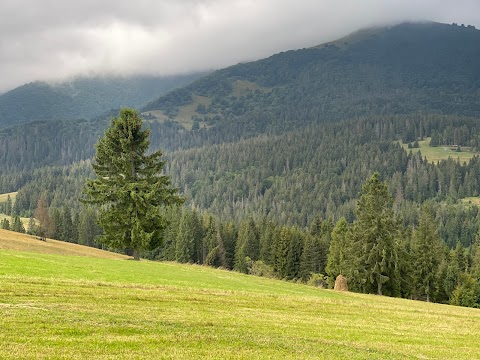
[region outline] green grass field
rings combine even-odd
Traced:
[[[181,359],[200,358],[223,359],[468,359],[480,358],[480,310],[368,295],[343,293],[204,267],[178,264],[46,254],[0,249],[0,359],[115,359],[124,358]]]
[[[416,148],[408,149],[408,144],[399,143],[408,151],[413,150],[411,151],[415,152],[421,151],[422,156],[427,158],[428,161],[436,163],[441,160],[445,160],[449,158],[455,159],[461,162],[466,162],[471,159],[474,155],[478,154],[473,152],[467,147],[461,147],[461,151],[457,152],[453,150],[448,146],[444,146],[432,147],[429,146],[430,138],[426,138],[423,140],[418,142],[420,147]]]

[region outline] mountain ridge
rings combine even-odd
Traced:
[[[184,85],[201,76],[204,73],[170,76],[132,76],[128,77],[112,76],[78,77],[60,82],[35,81],[15,88],[0,95],[0,128],[33,121],[46,120],[60,120],[84,118],[89,119],[96,117],[114,108],[125,107],[138,107],[152,99],[171,89]]]
[[[193,126],[195,122],[207,126],[217,126],[223,123],[245,121],[245,117],[256,118],[248,123],[262,132],[283,126],[292,127],[284,118],[299,118],[295,114],[306,109],[312,114],[304,121],[293,120],[294,127],[314,122],[332,121],[371,114],[394,114],[421,111],[443,113],[456,113],[468,116],[475,116],[480,113],[479,91],[480,87],[480,32],[473,27],[460,26],[435,23],[405,23],[384,28],[358,42],[339,47],[333,42],[317,47],[282,52],[260,60],[231,66],[201,78],[186,87],[172,91],[141,108],[143,112],[154,112],[161,121],[170,120]],[[179,118],[183,107],[197,105],[197,111],[188,113],[189,118]],[[262,124],[262,114],[273,115],[277,124]],[[195,96],[207,97],[208,106],[195,103]],[[238,95],[238,82],[251,88]],[[258,91],[260,87],[267,91]]]

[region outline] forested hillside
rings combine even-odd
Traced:
[[[98,116],[110,110],[125,106],[138,107],[149,101],[170,90],[188,83],[204,74],[185,75],[165,77],[153,76],[107,77],[80,77],[64,82],[55,83],[35,82],[18,87],[0,96],[0,128],[32,121],[45,120],[67,120],[83,118],[88,119]]]
[[[475,201],[480,192],[480,32],[472,27],[429,23],[425,24],[407,24],[357,33],[338,41],[313,48],[277,54],[267,59],[233,66],[206,76],[185,87],[173,90],[142,108],[146,125],[150,128],[151,150],[164,149],[167,163],[165,171],[187,199],[187,208],[172,210],[168,215],[171,220],[163,245],[142,255],[152,258],[192,262],[236,269],[240,271],[306,281],[314,274],[322,283],[327,273],[329,284],[338,273],[338,261],[327,267],[329,259],[339,254],[334,241],[355,237],[355,244],[349,247],[348,257],[371,243],[356,237],[364,225],[359,207],[363,185],[376,173],[387,189],[384,195],[392,237],[387,237],[389,260],[398,265],[385,282],[384,293],[397,296],[418,297],[430,296],[437,301],[465,304],[453,290],[462,286],[479,292],[469,305],[480,303],[480,288],[467,285],[480,273],[478,245],[480,213]],[[0,206],[10,216],[36,217],[39,207],[49,215],[48,234],[54,238],[96,246],[95,237],[101,231],[95,224],[96,212],[78,202],[85,178],[92,176],[91,160],[96,142],[117,112],[113,111],[92,120],[44,120],[0,130],[0,193],[18,192],[14,203]],[[414,267],[429,246],[436,246],[432,291],[426,289]],[[379,282],[367,286],[360,274],[363,265],[351,257],[348,269],[357,282],[352,285],[355,290],[371,292]],[[431,148],[439,149],[440,160],[433,162],[424,157],[418,143],[428,139]],[[468,161],[461,161],[454,155],[462,153]]]
[[[147,105],[142,111],[155,113],[161,119],[169,118],[184,123],[189,120],[200,125],[215,126],[225,123],[240,123],[243,134],[247,135],[253,132],[285,131],[302,125],[376,114],[403,114],[421,111],[447,114],[478,115],[480,108],[480,32],[474,28],[434,23],[419,24],[405,24],[352,35],[342,41],[311,48],[277,54],[259,61],[237,65],[218,71],[197,81],[186,87],[172,92]],[[192,109],[192,104],[196,111],[182,111],[187,107]],[[191,119],[185,119],[186,114],[190,115]]]

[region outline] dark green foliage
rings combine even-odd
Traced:
[[[352,236],[347,222],[343,216],[337,223],[331,234],[332,239],[331,240],[328,255],[328,260],[326,268],[326,273],[329,277],[330,284],[333,284],[338,275],[353,276],[352,262],[355,255],[353,252],[352,243]]]
[[[304,235],[301,231],[294,227],[283,226],[280,231],[278,236],[274,241],[272,252],[273,252],[273,262],[272,266],[274,271],[281,278],[290,280],[297,279],[302,275],[301,272],[302,263],[301,265],[304,239]],[[305,271],[307,271],[307,265],[304,265]]]
[[[1,222],[1,228],[5,230],[10,230],[10,221],[6,218],[4,218]]]
[[[193,262],[195,257],[195,244],[196,240],[195,233],[197,232],[195,219],[193,218],[197,215],[187,210],[182,212],[182,216],[180,222],[175,245],[175,261],[183,263]]]
[[[181,203],[182,199],[176,195],[176,189],[170,187],[170,178],[162,173],[165,163],[159,159],[163,154],[159,151],[146,155],[149,145],[149,130],[142,130],[142,121],[137,112],[129,109],[123,109],[118,118],[112,120],[111,126],[97,144],[93,168],[97,177],[93,180],[87,180],[84,190],[85,196],[83,202],[98,205],[100,213],[99,222],[105,232],[97,241],[114,248],[128,248],[133,250],[134,257],[138,260],[139,250],[155,248],[161,243],[162,233],[166,226],[166,219],[163,213],[165,207]]]
[[[412,265],[413,269],[415,289],[416,295],[420,297],[426,296],[426,300],[429,301],[439,288],[439,283],[440,279],[437,278],[440,264],[442,260],[442,246],[436,232],[436,227],[434,223],[433,216],[428,208],[424,205],[421,215],[419,225],[415,230],[413,234],[413,244],[412,248],[413,252],[412,257],[414,260]]]
[[[278,128],[291,129],[301,125],[350,118],[354,116],[381,114],[406,114],[418,111],[451,114],[475,115],[480,109],[478,91],[480,75],[480,31],[434,23],[424,24],[406,24],[380,29],[370,36],[340,48],[334,45],[284,52],[255,62],[240,64],[218,71],[195,82],[185,88],[177,90],[147,105],[144,110],[160,109],[168,113],[175,113],[179,107],[190,102],[193,94],[207,96],[213,99],[208,111],[216,116],[213,123],[218,126],[233,122],[244,125],[243,133],[252,131],[259,132],[271,131]],[[235,82],[240,80],[253,83],[266,89],[234,95]],[[409,143],[417,140],[414,133],[410,133],[403,139]]]
[[[458,283],[455,289],[452,294],[450,304],[455,305],[470,307],[480,307],[480,285],[477,278],[476,280],[471,274],[465,273],[461,273],[459,276]]]
[[[50,231],[52,227],[52,224],[49,214],[48,209],[49,204],[48,203],[48,198],[46,192],[42,192],[40,196],[37,201],[37,205],[35,211],[35,218],[38,220],[39,224],[37,228],[37,235],[41,237],[43,240],[50,235]]]
[[[97,246],[97,238],[102,234],[102,230],[97,223],[98,219],[96,211],[90,207],[88,207],[83,211],[82,211],[78,218],[78,243],[84,245],[93,247]]]
[[[259,259],[265,263],[270,265],[272,262],[273,251],[272,250],[275,237],[276,238],[279,236],[277,227],[275,225],[272,221],[263,220],[259,225],[260,231],[260,242]]]
[[[8,194],[7,199],[5,206],[5,214],[7,215],[11,215],[12,213],[12,201],[10,195],[9,196]]]
[[[385,286],[391,293],[395,287],[396,277],[395,270],[397,266],[397,251],[395,241],[397,226],[393,214],[393,200],[387,189],[387,184],[381,181],[377,172],[363,185],[362,194],[359,200],[356,213],[357,219],[352,226],[352,235],[357,253],[357,267],[358,273],[356,281],[363,291],[376,293],[382,296]]]
[[[246,273],[247,271],[247,265],[246,260],[247,256],[250,260],[254,261],[258,260],[259,254],[259,237],[257,228],[254,221],[251,217],[250,219],[240,224],[238,236],[236,243],[235,252],[234,269],[238,271]]]
[[[0,128],[30,121],[87,118],[93,118],[113,108],[118,108],[122,106],[128,106],[137,107],[171,89],[190,82],[203,74],[164,77],[146,76],[77,78],[63,83],[49,84],[42,82],[36,82],[24,85],[8,92],[0,96]]]

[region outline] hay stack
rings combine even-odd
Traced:
[[[338,275],[335,281],[334,290],[337,291],[348,291],[347,280],[342,274]]]

